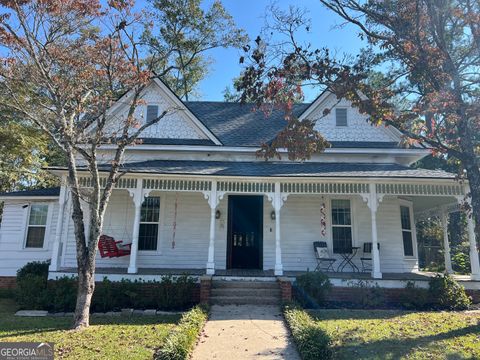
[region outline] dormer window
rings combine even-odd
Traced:
[[[149,123],[153,121],[158,118],[158,114],[159,108],[158,110],[158,105],[148,105],[147,108],[146,119],[146,123]]]
[[[347,120],[347,109],[345,108],[336,108],[336,126],[346,126],[348,125]]]

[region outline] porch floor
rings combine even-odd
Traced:
[[[175,269],[153,268],[139,268],[137,274],[128,274],[127,268],[118,268],[102,267],[96,269],[96,274],[101,275],[107,275],[111,274],[120,275],[154,276],[169,275],[182,275],[201,276],[206,274],[205,269]],[[273,270],[237,269],[231,269],[223,270],[217,269],[214,276],[227,277],[275,277]],[[404,273],[382,273],[382,280],[417,281],[422,280],[426,281],[437,274],[433,272],[408,272]],[[327,272],[326,274],[333,279],[349,280],[353,279],[370,280],[372,279],[370,272]],[[293,278],[305,273],[305,271],[285,271],[283,276]],[[455,275],[452,275],[457,281],[478,282],[471,279],[469,275]],[[76,274],[77,272],[76,268],[62,268],[57,272]]]

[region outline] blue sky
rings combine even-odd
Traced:
[[[356,54],[361,47],[366,45],[357,37],[358,31],[351,25],[341,28],[334,28],[341,23],[341,19],[330,11],[323,7],[318,0],[305,0],[301,1],[285,0],[280,0],[275,2],[281,9],[287,9],[290,4],[307,9],[312,20],[312,26],[311,33],[301,36],[306,40],[318,47],[327,47],[342,53]],[[240,52],[235,49],[216,49],[208,53],[214,60],[211,71],[207,78],[202,81],[199,88],[201,100],[223,100],[222,92],[240,72],[241,68],[238,61]],[[246,30],[251,39],[255,39],[264,23],[264,16],[266,8],[271,4],[271,0],[222,0],[223,5],[234,18],[238,26]],[[306,101],[310,101],[317,96],[317,91],[309,91],[306,95]],[[206,0],[205,4],[210,3]]]
[[[351,25],[341,28],[335,26],[341,24],[340,18],[322,6],[318,0],[278,0],[274,2],[279,8],[287,10],[290,4],[306,9],[312,21],[311,32],[302,34],[302,39],[311,43],[317,48],[327,47],[340,53],[356,54],[365,43],[359,39],[357,29]],[[216,100],[223,101],[222,93],[226,86],[232,84],[232,79],[240,74],[241,68],[239,64],[240,51],[236,49],[215,49],[207,53],[214,60],[209,75],[200,83],[198,100]],[[251,39],[255,39],[264,24],[265,9],[272,4],[272,0],[221,0],[225,8],[233,17],[238,27],[243,28]],[[306,101],[311,101],[317,96],[319,91],[309,90],[306,94]],[[203,0],[203,6],[209,6],[213,0]],[[141,6],[145,0],[137,0],[137,6]]]

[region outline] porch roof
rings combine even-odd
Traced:
[[[137,162],[123,164],[122,170],[131,173],[167,174],[172,175],[190,175],[268,177],[311,177],[330,178],[334,177],[355,178],[411,178],[434,179],[454,179],[456,175],[440,170],[416,169],[396,164],[352,163],[284,162],[261,161],[251,162],[201,161],[166,160],[153,160],[149,161]],[[107,170],[109,165],[105,165],[103,169]]]
[[[60,192],[60,187],[54,187],[50,188],[39,189],[27,190],[23,190],[10,192],[0,193],[0,197],[10,197],[14,198],[21,197],[55,197],[59,196]]]

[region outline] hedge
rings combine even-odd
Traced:
[[[331,340],[328,334],[320,328],[306,311],[297,307],[289,305],[284,307],[284,316],[291,332],[298,350],[303,360],[311,360],[332,359],[333,353],[331,346]]]
[[[188,360],[194,348],[199,335],[208,317],[208,312],[206,308],[201,306],[196,306],[183,315],[179,323],[175,329],[165,340],[163,346],[156,351],[154,355],[154,360]]]
[[[117,282],[112,282],[106,278],[96,286],[92,300],[91,311],[96,312],[103,312],[119,310],[123,308],[174,310],[182,310],[187,309],[194,305],[197,301],[194,295],[197,285],[195,280],[191,276],[183,275],[178,277],[166,276],[159,281],[136,281],[124,280]],[[77,280],[73,277],[62,277],[56,280],[48,280],[48,263],[29,263],[17,272],[17,286],[15,292],[16,299],[21,308],[32,310],[46,310],[56,312],[69,312],[74,311],[77,291]]]

